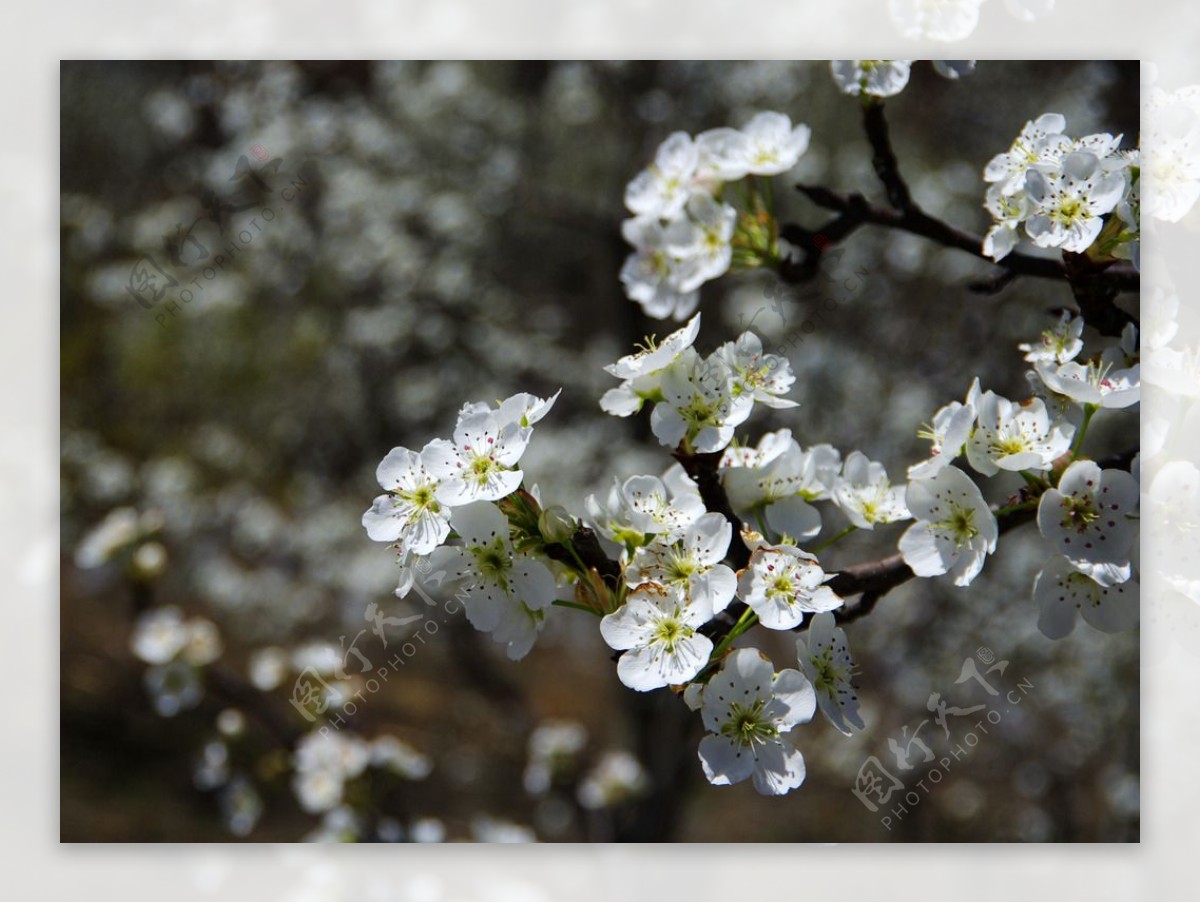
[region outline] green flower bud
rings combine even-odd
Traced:
[[[561,506],[556,505],[543,509],[538,518],[538,528],[541,535],[546,542],[561,543],[570,539],[574,534],[577,528],[577,521]]]

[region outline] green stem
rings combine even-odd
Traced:
[[[594,609],[590,607],[577,602],[568,600],[557,599],[552,602],[552,605],[562,607],[575,609],[587,612],[601,618],[603,616]]]
[[[1083,420],[1077,432],[1071,448],[1071,458],[1072,462],[1077,458],[1081,450],[1083,441],[1091,421],[1098,408],[1096,405],[1089,404],[1085,404]]]
[[[1020,474],[1030,488],[1039,492],[1049,488],[1049,484],[1044,476],[1032,473],[1026,470],[1021,470]]]
[[[993,515],[997,517],[1005,516],[1019,511],[1030,510],[1037,508],[1041,497],[1017,504],[997,508],[993,511]]]
[[[827,540],[809,550],[813,555],[818,552],[835,543],[846,536],[849,535],[858,529],[856,525],[851,524],[831,537]]]
[[[747,631],[757,623],[758,619],[753,609],[748,607],[731,630],[717,646],[710,657],[710,664],[716,663],[736,638]]]
[[[589,569],[583,561],[575,548],[571,539],[566,539],[561,544],[567,550],[577,566],[581,575],[586,578],[589,573]]]

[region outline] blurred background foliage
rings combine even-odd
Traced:
[[[392,618],[413,614],[421,600],[395,600],[393,555],[366,537],[358,521],[375,494],[374,467],[389,448],[449,435],[461,403],[564,389],[522,462],[527,481],[574,512],[616,476],[661,472],[671,461],[640,420],[605,417],[596,402],[613,381],[600,369],[645,335],[673,327],[645,320],[620,289],[622,190],[668,132],[740,124],[760,109],[780,110],[813,127],[812,148],[775,189],[780,218],[816,227],[826,216],[785,187],[797,180],[879,196],[855,101],[836,92],[826,63],[767,62],[269,63],[65,63],[62,69],[61,346],[61,835],[64,840],[180,841],[229,839],[219,797],[196,786],[195,761],[223,708],[245,711],[248,725],[229,752],[265,804],[248,840],[299,839],[318,825],[291,797],[281,739],[306,726],[285,703],[291,686],[246,695],[252,652],[354,637],[371,602]],[[435,818],[449,839],[495,837],[495,825],[528,827],[542,841],[631,837],[707,841],[1011,840],[1108,841],[1138,838],[1138,635],[1103,636],[1083,626],[1059,643],[1041,637],[1029,591],[1046,552],[1031,527],[1007,536],[970,589],[914,580],[849,628],[868,730],[848,740],[819,719],[792,734],[809,763],[806,785],[781,800],[704,783],[693,740],[663,767],[657,724],[692,716],[666,692],[640,696],[622,688],[592,618],[557,609],[529,659],[514,665],[460,619],[437,634],[349,721],[365,737],[390,732],[432,758],[431,775],[378,793],[377,806],[404,826]],[[799,410],[755,413],[746,436],[787,425],[804,445],[825,441],[884,462],[895,480],[925,451],[914,432],[943,403],[963,396],[972,377],[1013,398],[1027,395],[1018,343],[1036,336],[1070,297],[1067,286],[1024,278],[991,297],[966,289],[990,264],[911,236],[864,229],[850,237],[837,269],[862,272],[851,290],[822,278],[776,301],[769,274],[731,275],[703,287],[701,350],[733,337],[751,321],[770,351],[804,330],[791,353]],[[987,225],[981,167],[1031,118],[1050,109],[1066,114],[1070,134],[1119,130],[1137,142],[1137,65],[1081,62],[981,63],[975,76],[951,83],[919,63],[906,90],[886,105],[900,162],[919,204],[979,234]],[[889,832],[850,792],[858,767],[924,718],[930,692],[966,705],[958,668],[982,646],[1011,663],[1004,683],[1031,682],[1027,696]],[[138,612],[166,603],[214,621],[224,644],[199,706],[167,720],[156,716],[128,641]],[[115,508],[160,514],[165,566],[154,579],[131,580],[129,565],[75,560],[81,540]],[[630,750],[672,796],[598,816],[574,804],[573,785],[603,749]],[[531,730],[548,717],[581,723],[589,738],[546,793],[523,788]],[[239,176],[239,158],[268,169],[273,218],[256,205],[212,223],[211,198],[254,183]],[[174,234],[180,284],[147,310],[129,294],[130,269],[147,253],[166,271]],[[853,536],[829,552],[827,569],[893,552],[900,528]],[[1136,446],[1137,414],[1115,413],[1095,426],[1095,454]],[[793,636],[752,636],[780,667],[793,658]],[[402,629],[386,653],[370,635],[359,647],[379,665],[401,641]],[[209,258],[179,239],[190,223]]]

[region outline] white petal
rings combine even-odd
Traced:
[[[777,674],[771,689],[772,699],[765,710],[783,731],[801,723],[806,723],[812,719],[816,709],[816,695],[813,686],[804,674],[795,669],[784,669]]]
[[[714,734],[709,734],[700,741],[698,752],[700,761],[706,778],[714,785],[732,785],[744,780],[752,775],[755,769],[755,760],[747,748],[740,747],[727,738]]]
[[[953,541],[934,533],[929,524],[924,522],[919,522],[909,527],[899,540],[899,549],[906,564],[920,577],[931,577],[947,573],[955,557],[955,545]]]
[[[494,539],[502,536],[507,543],[509,534],[509,525],[507,519],[497,506],[489,502],[481,501],[467,504],[455,509],[451,516],[451,523],[455,530],[468,546],[490,545]]]
[[[782,795],[802,784],[806,776],[806,766],[802,755],[788,740],[776,739],[763,745],[757,752],[753,782],[756,790],[765,795]]]
[[[515,558],[508,578],[513,596],[525,604],[529,609],[537,611],[545,608],[552,604],[557,595],[557,588],[555,578],[546,565],[538,560],[523,555]]]
[[[392,449],[377,467],[376,475],[381,488],[392,490],[400,486],[409,486],[422,468],[422,462],[420,454],[403,447],[398,447]]]
[[[718,563],[725,558],[732,536],[732,526],[725,516],[715,511],[702,516],[689,526],[686,534],[685,545],[698,562],[709,565]]]
[[[393,542],[399,538],[404,529],[404,520],[396,515],[393,497],[389,495],[381,495],[374,500],[371,508],[364,512],[361,522],[371,540],[382,542]]]
[[[793,495],[770,504],[766,509],[766,519],[769,526],[779,534],[785,534],[799,541],[813,538],[820,532],[822,524],[820,512],[798,495]]]

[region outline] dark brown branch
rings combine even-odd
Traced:
[[[885,188],[888,199],[893,208],[908,213],[920,213],[919,209],[912,199],[910,191],[899,170],[899,164],[891,144],[889,130],[884,113],[884,106],[882,102],[872,101],[865,104],[863,111],[863,120],[864,130],[872,149],[872,162],[876,174]]]

